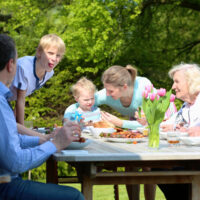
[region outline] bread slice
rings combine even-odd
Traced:
[[[94,122],[93,124],[94,128],[115,128],[114,124],[111,123],[107,121],[101,121],[97,122]]]

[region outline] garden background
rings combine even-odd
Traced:
[[[50,33],[56,33],[63,39],[66,45],[66,53],[61,63],[56,67],[54,76],[45,85],[45,86],[26,99],[25,119],[34,121],[34,126],[52,126],[55,124],[62,125],[62,118],[65,108],[74,102],[69,87],[81,77],[85,76],[93,81],[96,85],[98,89],[102,88],[101,78],[102,72],[110,66],[115,64],[125,66],[129,64],[136,66],[139,75],[147,77],[151,80],[155,87],[163,87],[167,89],[171,87],[172,82],[169,78],[167,73],[172,66],[181,62],[194,63],[199,63],[200,55],[200,27],[199,23],[200,15],[200,0],[81,0],[0,0],[0,33],[5,33],[14,38],[18,52],[18,57],[29,55],[34,55],[40,38],[44,35]],[[32,179],[44,178],[45,172],[45,166],[44,165],[32,171]],[[68,166],[61,164],[60,173],[75,173]],[[178,108],[182,102],[176,101]],[[111,111],[108,107],[102,108]]]

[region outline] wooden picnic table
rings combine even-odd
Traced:
[[[147,142],[143,142],[135,144],[117,143],[105,142],[101,140],[95,139],[88,146],[83,149],[83,152],[76,150],[63,153],[55,153],[47,162],[47,182],[59,183],[64,182],[64,179],[59,179],[57,172],[57,162],[64,161],[76,167],[78,175],[78,179],[81,184],[82,192],[87,200],[92,200],[92,192],[93,185],[126,184],[161,184],[184,183],[192,183],[191,200],[200,200],[200,168],[199,170],[200,162],[200,147],[194,146],[187,146],[181,145],[177,147],[169,147],[166,141],[160,140],[160,148],[157,150],[153,150],[148,148]],[[109,168],[113,169],[119,167],[134,167],[143,168],[145,167],[157,169],[166,169],[167,171],[160,170],[146,171],[128,171],[118,172],[114,170],[103,172],[98,168]],[[183,167],[185,170],[171,170],[175,167]]]

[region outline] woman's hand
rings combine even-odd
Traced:
[[[193,127],[189,128],[187,132],[188,132],[189,136],[194,136],[192,137],[199,136],[200,136],[200,126],[195,126],[197,127]]]
[[[176,126],[176,130],[180,131],[181,132],[188,132],[188,128],[184,127],[184,126],[177,124]]]
[[[165,132],[174,130],[174,125],[172,124],[164,124],[159,127],[162,128],[162,131]]]
[[[144,115],[142,115],[140,119],[139,114],[136,110],[135,115],[135,117],[138,122],[142,125],[144,126],[147,125],[147,121]]]
[[[101,111],[101,116],[102,120],[110,122],[116,126],[121,127],[122,127],[123,123],[123,121],[117,117],[111,114],[104,111]]]
[[[142,126],[148,125],[147,122],[146,118],[138,118],[136,120],[142,125],[144,125]]]

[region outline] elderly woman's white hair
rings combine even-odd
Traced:
[[[200,91],[200,67],[196,64],[186,64],[182,63],[180,64],[175,66],[170,70],[168,74],[169,74],[170,78],[174,79],[173,78],[174,74],[178,71],[182,71],[183,70],[188,84],[189,94],[192,95],[198,94]]]

